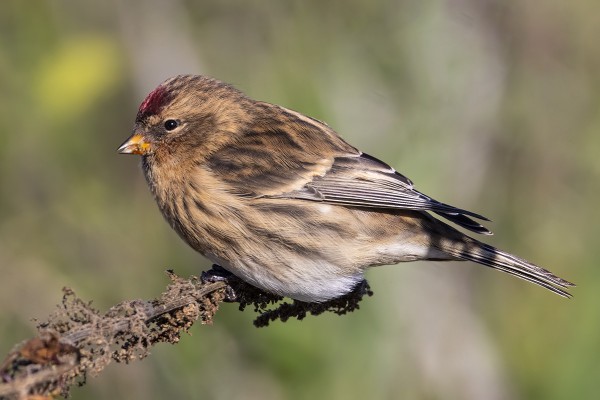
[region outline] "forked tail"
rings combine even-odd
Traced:
[[[507,273],[543,287],[565,298],[570,298],[573,296],[566,290],[576,285],[559,277],[547,270],[518,257],[476,240],[469,237],[465,236],[466,240],[458,244],[454,241],[446,240],[442,241],[441,248],[445,253],[462,260],[472,261]]]

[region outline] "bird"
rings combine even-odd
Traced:
[[[353,290],[370,267],[422,260],[449,261],[471,261],[509,274],[538,285],[566,298],[573,296],[568,291],[574,284],[533,263],[475,239],[449,224],[477,234],[492,234],[479,221],[490,221],[482,215],[440,202],[418,191],[411,180],[384,162],[359,150],[346,141],[326,123],[281,106],[252,99],[232,85],[204,75],[179,75],[166,80],[148,94],[139,107],[131,135],[118,149],[119,153],[140,155],[145,179],[164,218],[186,243],[198,252],[247,283],[267,292],[305,302],[323,302],[343,296]]]

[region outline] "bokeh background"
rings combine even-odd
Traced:
[[[115,150],[129,134],[139,104],[152,88],[169,76],[181,73],[204,73],[232,83],[255,98],[283,105],[323,120],[364,151],[384,159],[418,183],[416,187],[438,199],[492,217],[490,242],[547,267],[579,285],[570,301],[513,278],[472,264],[415,263],[370,270],[368,277],[376,295],[363,303],[360,311],[343,317],[325,315],[255,330],[251,309],[241,314],[234,305],[223,305],[213,326],[197,326],[177,346],[159,345],[148,359],[127,366],[113,365],[82,388],[73,390],[73,399],[192,399],[534,399],[595,398],[600,390],[600,214],[598,210],[600,189],[600,15],[596,1],[413,0],[395,1],[336,0],[114,1],[1,0],[0,15],[0,355],[33,334],[34,318],[43,319],[60,299],[62,286],[68,286],[102,310],[124,299],[155,297],[165,287],[167,267],[185,276],[197,273],[210,264],[185,246],[162,219],[145,185],[137,157],[119,156]]]

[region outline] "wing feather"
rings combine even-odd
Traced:
[[[415,189],[411,181],[386,164],[364,153],[336,157],[330,169],[324,175],[316,176],[299,190],[280,194],[274,197],[285,197],[319,201],[347,206],[389,209],[404,209],[434,212],[464,228],[482,234],[492,234],[489,230],[471,218],[489,221],[484,216],[437,201]]]
[[[401,209],[434,212],[464,228],[478,233],[487,234],[492,233],[473,219],[489,220],[481,215],[437,201],[414,189],[412,181],[375,157],[361,152],[346,142],[325,124],[288,109],[264,103],[256,103],[262,110],[264,115],[239,135],[232,137],[232,143],[213,152],[207,157],[206,164],[217,173],[230,192],[246,197],[290,198],[324,202],[352,207],[380,209]],[[267,150],[277,147],[277,151]]]

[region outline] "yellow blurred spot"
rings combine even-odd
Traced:
[[[37,94],[40,102],[40,107],[54,119],[72,118],[87,111],[97,100],[110,91],[118,82],[120,66],[120,55],[115,43],[107,38],[96,36],[86,36],[70,39],[45,62],[41,64],[38,76]]]

